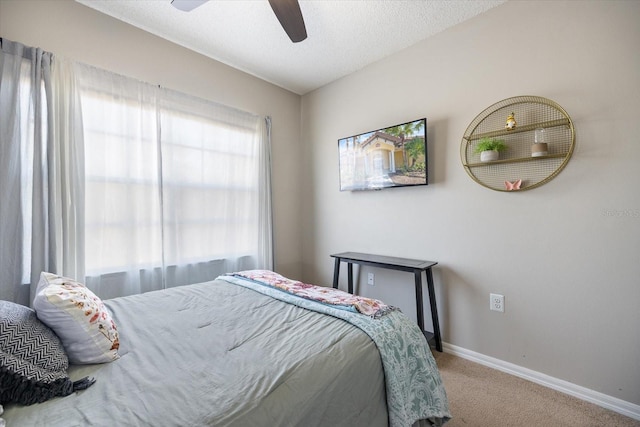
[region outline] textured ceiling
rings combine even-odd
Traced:
[[[300,5],[309,38],[299,43],[292,43],[280,25],[267,0],[211,0],[187,13],[173,7],[170,0],[75,0],[80,3],[221,62],[299,94],[304,94],[351,73],[500,4],[507,0],[300,0]]]

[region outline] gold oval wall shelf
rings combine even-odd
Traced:
[[[480,113],[470,124],[464,134],[461,145],[461,159],[464,168],[471,178],[483,186],[498,191],[520,191],[536,188],[550,181],[565,167],[573,152],[575,143],[575,135],[573,123],[565,110],[555,102],[545,98],[534,96],[518,96],[495,103]],[[474,151],[478,140],[485,138],[503,139],[508,148],[501,152],[498,161],[480,162],[480,154]],[[535,141],[535,129],[544,129],[545,139],[548,149],[546,155],[532,157],[532,146]],[[513,112],[516,122],[516,127],[510,130],[505,127],[506,119]],[[521,181],[519,190],[507,190],[508,184],[513,182]]]

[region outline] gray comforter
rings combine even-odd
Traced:
[[[73,380],[88,375],[96,377],[96,383],[88,389],[70,396],[27,407],[8,405],[4,416],[9,427],[30,426],[387,426],[388,422],[384,371],[376,344],[360,329],[338,318],[322,314],[260,294],[253,290],[219,279],[215,281],[104,301],[113,316],[120,333],[120,359],[108,364],[70,367],[69,374]]]

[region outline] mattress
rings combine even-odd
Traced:
[[[193,426],[378,426],[395,425],[388,410],[389,379],[377,343],[362,328],[338,317],[310,309],[307,302],[297,305],[220,277],[214,281],[104,301],[120,332],[120,359],[107,364],[70,366],[68,375],[74,380],[88,375],[96,379],[95,384],[86,390],[31,406],[7,405],[3,416],[9,426]],[[449,417],[441,382],[436,371],[433,390],[424,390],[424,394],[437,396],[441,406],[425,422],[439,424]]]

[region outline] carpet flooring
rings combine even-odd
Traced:
[[[447,353],[433,352],[442,377],[449,401],[453,419],[445,425],[449,427],[472,427],[476,426],[499,427],[539,426],[550,427],[640,427],[640,422],[612,411],[543,386],[534,383]]]

